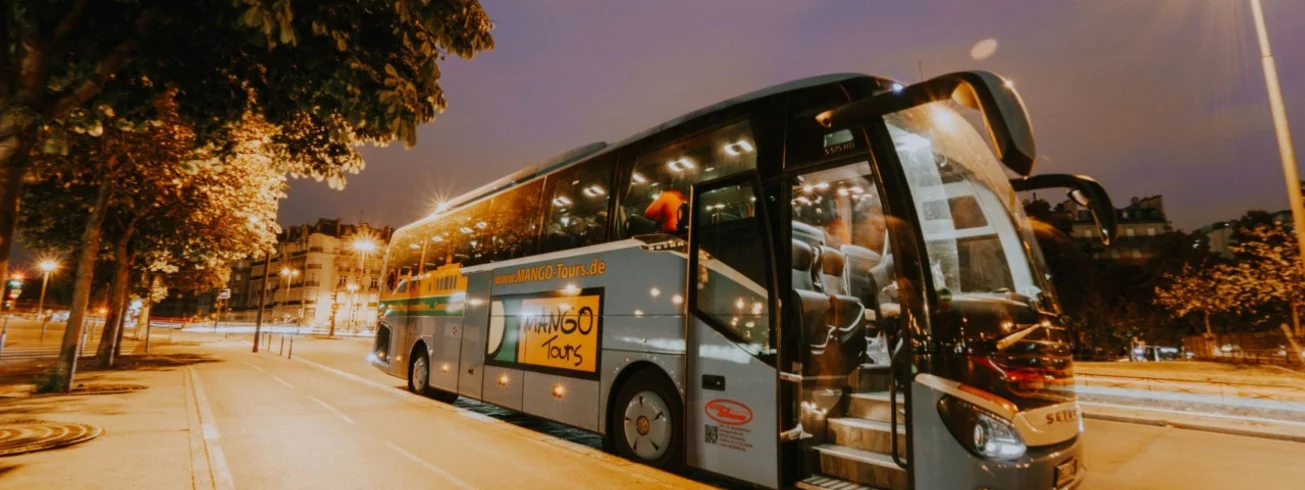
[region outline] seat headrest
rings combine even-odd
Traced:
[[[865,257],[873,260],[877,263],[881,259],[881,255],[865,247],[848,244],[840,245],[840,251],[849,256]]]
[[[809,244],[813,244],[824,245],[824,232],[819,228],[809,224],[798,221],[792,221],[792,234],[794,239],[799,239]]]
[[[792,262],[791,267],[796,270],[810,270],[814,260],[814,255],[811,247],[801,240],[797,239],[792,239]]]
[[[840,276],[843,274],[844,264],[844,256],[837,250],[829,247],[820,246],[822,271],[825,275]]]

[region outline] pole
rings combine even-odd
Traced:
[[[254,353],[259,353],[259,336],[264,316],[264,312],[267,293],[267,280],[270,269],[270,264],[271,254],[267,253],[265,257],[263,278],[259,304],[259,309],[256,316],[255,335],[252,351]]]
[[[38,317],[38,320],[43,317],[43,313],[44,311],[43,306],[44,300],[46,293],[50,271],[45,271],[43,277],[41,292],[39,297],[37,313]]]
[[[1294,226],[1300,252],[1300,260],[1305,261],[1305,205],[1303,205],[1301,186],[1284,103],[1275,63],[1271,50],[1261,2],[1257,0],[1249,0],[1262,58],[1262,64],[1284,175],[1287,187],[1290,206],[1293,216]],[[1304,261],[1301,268],[1305,268]]]

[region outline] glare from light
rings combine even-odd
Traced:
[[[566,392],[566,390],[564,386],[560,384],[555,384],[552,389],[552,393],[554,397],[560,398],[564,396]]]
[[[654,298],[656,298],[660,296],[661,292],[659,288],[654,287],[650,289],[650,296]]]
[[[748,140],[740,140],[736,142],[724,145],[723,149],[729,156],[738,156],[744,153],[748,153],[754,151],[753,145]]]
[[[599,185],[591,185],[583,190],[584,194],[589,197],[598,197],[602,196],[606,194],[605,190]]]
[[[564,207],[569,206],[574,203],[570,199],[564,196],[557,196],[552,201],[555,206],[560,207]]]
[[[891,86],[891,91],[895,93],[901,93],[904,89],[905,88],[902,84],[898,83],[893,83]]]
[[[506,386],[509,381],[509,378],[507,374],[502,374],[498,377],[497,381],[500,386]]]
[[[352,246],[355,250],[366,253],[369,253],[377,249],[377,243],[373,240],[369,238],[358,238],[353,242]]]
[[[672,303],[676,305],[679,305],[683,303],[683,299],[682,295],[678,294],[674,294],[672,297]]]
[[[60,265],[55,260],[42,260],[37,264],[38,269],[44,272],[49,273],[54,271],[58,269]]]
[[[642,184],[647,182],[647,179],[638,172],[632,172],[632,179],[635,183]]]
[[[683,157],[666,163],[673,172],[682,172],[696,168],[696,165],[689,159]]]

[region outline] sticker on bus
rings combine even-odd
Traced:
[[[525,368],[535,367],[545,371],[556,370],[567,372],[596,374],[601,333],[602,288],[590,288],[567,294],[552,291],[532,294],[495,296],[491,298],[487,348],[487,363]]]

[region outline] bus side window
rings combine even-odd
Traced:
[[[756,168],[756,146],[749,123],[744,121],[684,139],[641,156],[634,161],[627,190],[620,208],[624,237],[653,233],[681,233],[687,224],[687,197],[692,184]]]
[[[493,198],[488,228],[488,232],[482,234],[482,240],[487,240],[492,260],[505,260],[534,254],[536,241],[538,234],[538,213],[540,206],[540,197],[544,184],[543,179],[538,179],[514,188]]]
[[[540,253],[544,253],[604,243],[607,239],[608,205],[611,193],[609,188],[613,166],[611,157],[600,157],[599,159],[582,162],[548,177],[543,202],[544,225],[541,238]]]

